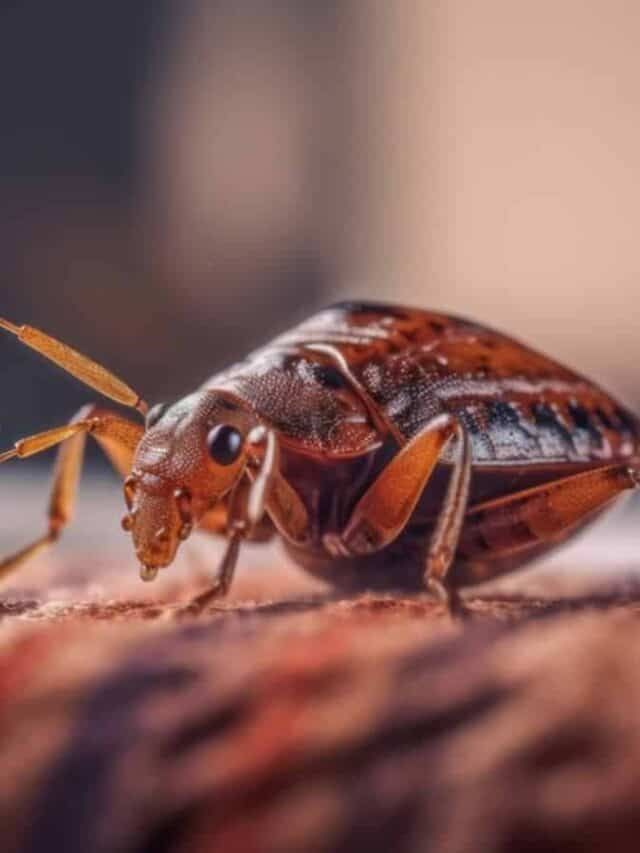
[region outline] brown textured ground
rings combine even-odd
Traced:
[[[593,589],[591,581],[527,581],[522,588],[529,598],[487,596],[469,601],[475,618],[454,626],[440,607],[425,598],[370,597],[341,601],[306,587],[283,569],[241,575],[233,601],[197,619],[176,619],[173,601],[188,590],[164,584],[153,601],[136,598],[149,589],[116,574],[99,589],[73,584],[66,555],[64,583],[40,563],[40,588],[28,578],[0,599],[0,837],[2,853],[134,853],[203,853],[207,851],[443,851],[447,853],[569,851],[637,851],[640,833],[640,597],[636,581]]]
[[[441,609],[426,599],[364,597],[349,601],[317,599],[228,605],[197,620],[175,620],[170,605],[127,601],[63,604],[5,600],[2,609],[2,650],[0,656],[0,822],[3,851],[146,851],[283,851],[436,850],[449,851],[636,850],[640,833],[640,605],[593,597],[564,601],[473,600],[474,619],[465,626],[452,626]]]

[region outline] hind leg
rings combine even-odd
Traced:
[[[458,586],[470,585],[492,579],[509,570],[508,561],[526,559],[528,554],[534,556],[546,546],[559,542],[622,493],[640,485],[640,466],[635,462],[604,466],[471,507],[466,514],[458,548],[458,555],[463,562],[456,566],[452,581]]]

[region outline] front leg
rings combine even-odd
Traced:
[[[361,556],[378,551],[392,543],[405,528],[443,453],[450,441],[456,440],[454,461],[447,492],[429,548],[425,568],[425,586],[439,598],[444,599],[452,611],[458,608],[459,600],[446,584],[446,576],[454,557],[468,500],[471,465],[470,443],[465,429],[453,415],[446,413],[434,417],[418,434],[402,447],[357,503],[342,534],[327,534],[324,538],[325,548],[335,556]]]
[[[4,578],[42,550],[57,541],[72,516],[87,434],[92,435],[104,451],[118,472],[124,477],[128,474],[137,445],[144,431],[143,426],[122,418],[119,414],[101,406],[91,404],[82,408],[68,425],[56,428],[23,439],[17,442],[14,448],[0,455],[0,463],[15,458],[25,458],[60,444],[54,471],[48,510],[47,529],[44,534],[16,553],[0,561],[0,578]]]
[[[221,537],[225,537],[230,527],[231,503],[231,493],[217,502],[197,523],[196,532]],[[246,536],[247,541],[257,543],[268,542],[275,534],[275,527],[266,513],[262,518]],[[236,487],[238,499],[246,503],[249,491],[251,487],[251,481],[245,477]]]
[[[281,474],[279,462],[279,447],[275,431],[259,427],[247,438],[251,445],[250,459],[251,463],[247,470],[250,481],[248,488],[245,481],[240,481],[233,490],[225,504],[216,508],[203,519],[204,526],[213,532],[221,532],[220,525],[224,523],[228,539],[226,549],[212,586],[196,597],[178,613],[198,614],[212,601],[226,595],[232,582],[241,542],[245,540],[259,540],[267,527],[265,523],[265,513],[278,531],[291,542],[303,542],[309,533],[309,517],[302,500]]]

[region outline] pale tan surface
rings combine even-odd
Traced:
[[[505,0],[390,3],[376,0],[353,6],[357,34],[352,97],[354,130],[351,178],[354,186],[349,266],[337,292],[389,298],[457,311],[514,333],[609,385],[631,403],[639,404],[638,363],[640,355],[640,112],[640,4],[619,0],[573,0],[515,3]]]
[[[314,32],[311,18],[297,30],[285,11],[245,15],[237,6],[190,0],[169,52],[159,62],[156,97],[149,102],[155,120],[146,124],[148,215],[171,279],[180,285],[185,303],[206,312],[217,306],[216,317],[243,327],[233,276],[240,268],[258,291],[266,285],[282,311],[282,324],[315,308],[321,297],[300,274],[298,290],[285,298],[264,276],[276,251],[302,243],[326,262],[323,299],[351,297],[386,299],[461,313],[512,333],[600,381],[632,405],[640,406],[637,366],[640,355],[640,257],[638,231],[640,217],[640,5],[624,0],[543,0],[533,5],[506,0],[401,2],[346,0],[336,6],[335,24]]]

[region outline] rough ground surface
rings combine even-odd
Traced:
[[[434,850],[450,851],[637,850],[640,826],[640,605],[594,596],[564,601],[473,600],[471,622],[453,626],[439,607],[426,599],[363,597],[345,602],[326,598],[228,605],[197,619],[176,619],[172,605],[119,600],[70,604],[5,601],[1,607],[0,702],[0,823],[3,851],[97,851],[283,851]]]
[[[472,620],[453,625],[441,608],[426,598],[365,596],[343,601],[307,587],[281,570],[267,571],[259,586],[249,573],[240,578],[233,600],[197,619],[177,618],[174,601],[189,590],[167,585],[148,589],[117,573],[98,590],[77,580],[98,555],[65,557],[63,578],[41,561],[38,587],[26,573],[22,588],[6,586],[0,601],[0,848],[3,853],[200,853],[206,851],[443,851],[447,853],[539,853],[543,851],[638,851],[640,835],[640,594],[636,581],[594,587],[592,581],[523,581],[518,595],[471,597]]]

